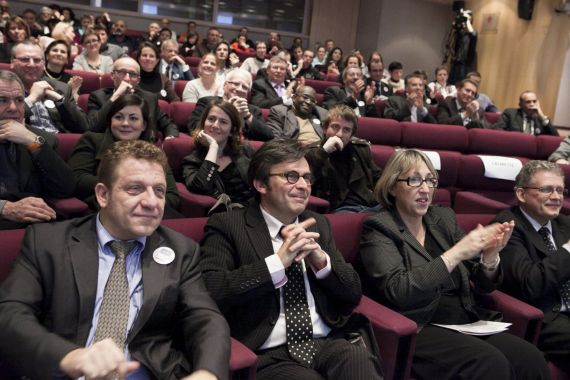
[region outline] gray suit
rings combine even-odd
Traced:
[[[271,107],[266,125],[272,130],[275,138],[297,138],[299,134],[299,124],[296,116],[291,106],[279,105]],[[309,118],[316,134],[323,140],[324,135],[322,126],[328,115],[328,111],[316,105],[314,114]]]

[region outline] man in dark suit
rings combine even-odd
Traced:
[[[570,299],[567,294],[570,287],[570,217],[560,214],[563,200],[566,193],[564,178],[562,171],[556,164],[544,161],[529,161],[521,170],[516,179],[515,189],[518,205],[500,213],[495,217],[499,221],[515,220],[515,227],[511,239],[501,253],[501,263],[504,273],[504,280],[500,289],[540,309],[545,313],[537,347],[545,352],[548,358],[570,374],[570,364],[568,360],[570,353]]]
[[[11,62],[11,69],[20,79],[24,85],[25,93],[25,119],[27,125],[53,133],[84,133],[88,128],[86,116],[76,103],[69,85],[51,78],[43,78],[45,66],[44,55],[41,46],[27,40],[18,44],[14,47]]]
[[[469,79],[465,79],[457,85],[457,94],[456,98],[448,98],[438,105],[437,121],[439,124],[462,125],[469,129],[472,128],[491,128],[490,123],[486,121],[484,114],[484,110],[475,98],[478,90],[477,84],[473,81]]]
[[[163,74],[174,83],[178,80],[182,80],[189,81],[195,78],[194,77],[189,66],[179,54],[179,45],[174,39],[164,41],[160,47],[161,54],[160,67],[160,73]]]
[[[63,198],[71,196],[74,190],[73,177],[71,170],[59,156],[55,150],[57,139],[49,133],[32,128],[27,128],[24,122],[24,86],[14,72],[0,71],[0,97],[4,100],[0,105],[0,229],[12,229],[25,227],[28,223],[44,222],[56,219],[56,213],[42,198],[46,197]]]
[[[98,132],[104,132],[108,127],[105,123],[106,117],[112,103],[120,96],[127,93],[135,93],[142,97],[148,105],[149,109],[149,115],[153,118],[157,128],[163,135],[164,139],[177,137],[179,133],[177,125],[161,110],[158,103],[158,95],[143,90],[138,87],[140,80],[140,66],[132,57],[121,58],[114,62],[112,76],[114,88],[102,88],[91,93],[88,100],[88,116],[91,131]]]
[[[354,269],[344,261],[342,255],[336,248],[327,219],[320,215],[306,210],[311,188],[312,175],[300,144],[293,140],[276,139],[266,143],[255,153],[250,164],[248,176],[255,191],[258,202],[251,202],[247,209],[210,216],[201,245],[203,250],[201,265],[206,285],[230,324],[232,335],[258,354],[257,379],[381,379],[379,361],[360,343],[362,336],[351,335],[346,327],[351,319],[351,312],[359,302],[361,295],[360,281]]]
[[[148,142],[136,140],[117,142],[102,158],[99,173],[100,181],[94,189],[101,209],[97,215],[70,220],[65,222],[34,225],[27,231],[22,244],[22,251],[11,272],[0,288],[0,355],[4,363],[18,374],[37,379],[69,378],[105,378],[111,374],[121,378],[134,371],[137,379],[187,379],[227,379],[229,371],[229,327],[203,285],[198,264],[198,245],[184,236],[160,225],[165,203],[167,158],[161,149]]]
[[[139,43],[139,40],[126,34],[127,29],[127,25],[125,21],[120,19],[113,23],[111,30],[111,36],[108,41],[113,44],[117,45],[122,48],[123,52],[126,54],[131,54],[137,51]]]
[[[551,121],[543,112],[536,94],[530,91],[524,91],[519,98],[519,108],[509,108],[504,110],[499,121],[494,126],[494,128],[509,131],[514,131],[534,135],[553,135],[558,136],[559,134],[555,127],[551,123]]]
[[[291,82],[287,83],[286,79],[287,73],[287,68],[288,64],[286,60],[279,56],[275,56],[270,59],[267,69],[267,76],[258,79],[253,82],[252,90],[251,103],[261,108],[270,108],[275,105],[282,104],[290,105],[295,82]]]
[[[358,120],[352,109],[344,105],[339,105],[330,109],[328,116],[324,123],[324,137],[318,145],[312,147],[307,155],[307,159],[315,176],[313,195],[329,200],[333,212],[376,212],[380,208],[373,192],[375,184],[380,177],[381,171],[373,161],[369,142],[354,136],[357,132]]]
[[[375,90],[374,95],[374,100],[385,100],[389,97],[393,95],[392,88],[388,85],[382,82],[382,80],[384,77],[384,67],[382,61],[371,61],[368,66],[369,78],[366,79],[366,85],[372,85]]]
[[[398,121],[406,121],[426,123],[438,123],[430,113],[427,105],[424,99],[425,90],[423,77],[418,73],[413,73],[406,76],[405,81],[406,92],[404,97],[397,95],[389,97],[384,110],[384,118],[394,119]]]
[[[266,126],[262,116],[260,108],[252,104],[248,103],[248,94],[251,88],[252,82],[252,78],[250,73],[244,70],[235,68],[229,71],[226,75],[223,89],[224,89],[223,99],[233,104],[240,114],[244,121],[243,128],[243,135],[250,140],[266,141],[273,138],[273,132]],[[216,96],[201,97],[196,104],[194,109],[188,120],[187,126],[189,134],[193,132],[198,126],[204,110],[211,101],[220,98]]]
[[[344,87],[330,87],[325,90],[323,104],[325,109],[329,109],[338,104],[344,104],[353,109],[358,116],[380,117],[374,102],[375,87],[371,85],[367,86],[363,78],[361,69],[358,67],[348,67],[343,70],[342,77]]]
[[[322,126],[329,112],[316,104],[316,91],[311,87],[306,85],[297,87],[292,98],[293,103],[291,106],[277,105],[271,108],[267,122],[267,126],[272,130],[275,138],[291,138],[296,139],[305,144],[320,142],[324,136]]]

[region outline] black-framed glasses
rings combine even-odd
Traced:
[[[304,102],[308,104],[315,104],[317,103],[316,99],[308,95],[304,94],[299,96],[302,100]]]
[[[31,63],[35,64],[39,64],[43,62],[44,60],[43,58],[33,57],[15,57],[12,59],[20,62],[23,64]]]
[[[533,189],[537,190],[542,194],[546,195],[550,195],[554,193],[555,192],[559,195],[564,196],[568,196],[568,189],[567,189],[563,187],[547,186],[542,186],[544,187],[521,187],[524,189]]]
[[[140,77],[140,74],[136,72],[124,70],[114,70],[113,72],[118,76],[122,78],[123,77],[124,77],[128,74],[130,78],[136,79]]]
[[[296,184],[299,180],[301,178],[303,178],[306,183],[310,185],[313,181],[313,177],[311,173],[308,173],[301,176],[297,171],[287,171],[289,172],[277,173],[270,173],[269,176],[278,176],[282,177],[286,179],[288,183],[292,184]]]
[[[247,85],[236,81],[232,81],[226,80],[226,82],[235,88],[240,88],[243,90],[248,92],[251,89]]]
[[[396,181],[401,182],[406,182],[408,186],[413,187],[420,187],[425,182],[429,188],[437,188],[438,183],[438,179],[433,177],[423,178],[419,176],[411,176],[404,179],[399,179]]]

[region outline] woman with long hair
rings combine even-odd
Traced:
[[[153,93],[158,94],[160,99],[170,102],[180,100],[174,89],[174,86],[171,80],[165,75],[160,73],[159,69],[160,63],[160,55],[156,44],[146,41],[140,44],[136,59],[140,67],[140,78],[139,87],[144,90]]]
[[[5,63],[10,63],[11,57],[11,50],[14,45],[23,41],[30,37],[30,29],[27,23],[21,18],[17,16],[9,18],[6,23],[4,29],[4,42],[0,46],[0,62]]]
[[[100,54],[101,42],[98,33],[92,30],[87,30],[82,37],[82,43],[83,49],[82,53],[76,56],[73,63],[73,69],[96,73],[101,76],[103,74],[112,72],[113,68],[113,61],[111,57]]]
[[[225,41],[221,41],[214,47],[214,52],[216,59],[218,72],[217,73],[218,76],[224,77],[227,71],[228,71],[239,63],[239,58],[231,51],[229,43]],[[233,53],[234,56],[230,55]]]

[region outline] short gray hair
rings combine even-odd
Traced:
[[[559,176],[564,180],[564,174],[560,167],[556,164],[551,162],[539,160],[531,160],[524,165],[516,177],[515,182],[515,192],[517,188],[527,187],[530,185],[534,175],[541,171],[547,171]]]

